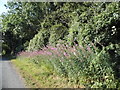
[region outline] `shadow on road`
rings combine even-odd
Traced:
[[[0,61],[12,61],[10,60],[17,58],[14,56],[0,56]]]

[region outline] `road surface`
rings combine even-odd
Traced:
[[[16,73],[16,70],[14,66],[12,65],[11,61],[7,60],[4,60],[0,61],[0,85],[1,83],[0,88],[1,90],[1,86],[3,88],[25,88],[25,87],[24,83],[22,79],[18,73],[17,71]]]

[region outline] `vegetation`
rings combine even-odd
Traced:
[[[31,52],[23,52],[19,54],[19,58],[22,60],[23,57],[28,57],[29,61],[34,63],[35,64],[44,71],[48,72],[50,74],[56,74],[60,76],[68,79],[68,83],[73,83],[79,85],[84,85],[84,87],[91,87],[95,88],[97,87],[102,88],[100,87],[109,88],[116,88],[118,83],[116,79],[115,81],[115,76],[113,71],[112,66],[109,60],[109,55],[104,49],[99,53],[94,53],[97,51],[94,51],[96,47],[92,45],[92,47],[87,46],[81,47],[83,46],[76,46],[72,47],[63,45],[59,45],[56,47],[48,46],[43,48],[43,50]]]
[[[28,60],[30,59],[25,58],[21,60],[17,59],[13,59],[12,62],[16,67],[18,67],[19,70],[23,78],[25,79],[26,83],[25,82],[26,86],[26,87],[31,88],[74,88],[72,87],[77,88],[84,88],[84,86],[83,85],[79,85],[72,83],[69,82],[69,84],[67,78],[61,77],[57,75],[51,73],[45,70],[45,67],[40,67],[34,63],[30,61]]]
[[[36,79],[36,74],[38,71],[37,79],[42,77],[38,70],[46,72],[52,77],[63,77],[66,83],[62,87],[66,86],[71,87],[75,85],[76,86],[80,86],[96,88],[120,88],[120,47],[120,37],[119,39],[120,31],[120,2],[106,3],[100,2],[96,3],[86,2],[39,2],[10,2],[5,6],[9,9],[8,13],[3,13],[1,16],[1,22],[0,31],[3,35],[3,39],[4,41],[2,46],[3,50],[3,54],[10,54],[15,55],[18,53],[17,61],[14,62],[18,67],[23,68],[21,67],[23,64],[24,69],[20,69],[25,73],[26,68],[35,68],[36,72],[32,74]],[[39,82],[44,84],[43,88],[44,87],[49,87],[49,85]],[[50,79],[50,81],[54,88],[54,85],[51,81],[54,78]],[[25,75],[30,74],[29,70]],[[30,66],[29,61],[32,65]],[[69,83],[73,84],[70,86]],[[29,64],[27,67],[26,64]],[[20,65],[18,65],[19,61]]]

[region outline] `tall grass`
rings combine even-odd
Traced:
[[[52,46],[47,46],[42,49],[42,50],[31,52],[23,52],[19,53],[18,57],[27,57],[31,59],[29,60],[33,62],[37,65],[44,68],[46,71],[64,77],[68,79],[68,83],[71,82],[79,85],[82,84],[87,87],[99,88],[103,87],[104,88],[116,88],[117,86],[117,81],[116,81],[114,76],[114,72],[112,68],[112,65],[109,59],[109,55],[105,50],[105,48],[99,52],[96,51],[97,49],[92,42],[91,44],[82,46],[83,45],[75,45],[71,47],[72,46],[64,45],[58,45],[54,47]]]

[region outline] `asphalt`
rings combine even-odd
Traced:
[[[3,88],[25,88],[25,85],[23,80],[15,68],[12,64],[11,61],[7,60],[1,60],[0,63],[0,89]]]

